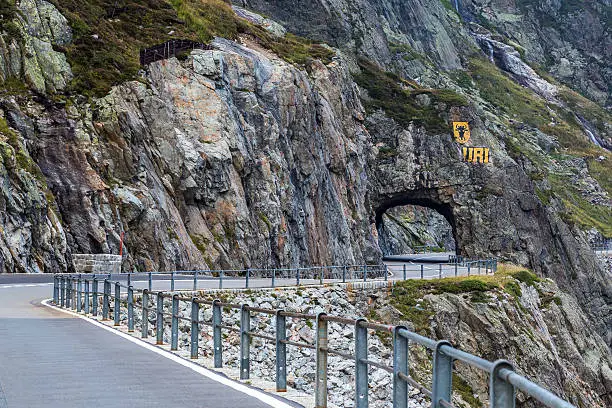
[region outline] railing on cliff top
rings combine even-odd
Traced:
[[[489,405],[494,408],[510,408],[515,406],[517,390],[549,407],[569,408],[573,405],[515,372],[511,363],[505,360],[489,361],[454,348],[447,340],[436,341],[422,336],[403,327],[369,322],[365,319],[353,319],[328,315],[324,313],[312,314],[276,309],[261,308],[245,304],[235,304],[215,300],[211,301],[162,291],[155,293],[147,289],[138,289],[107,278],[100,282],[97,277],[66,275],[56,275],[54,281],[53,300],[56,305],[108,321],[112,313],[115,327],[125,323],[129,332],[135,332],[135,308],[141,308],[140,334],[143,339],[149,337],[149,323],[154,327],[157,344],[164,344],[164,328],[170,327],[170,350],[178,350],[180,321],[190,330],[190,357],[196,360],[200,354],[200,338],[205,326],[212,328],[214,367],[221,368],[223,364],[223,330],[238,333],[240,341],[239,361],[241,381],[250,378],[250,339],[259,338],[275,345],[276,372],[276,390],[283,393],[287,387],[287,346],[315,350],[315,407],[327,407],[328,391],[328,355],[335,355],[355,362],[355,408],[368,408],[368,367],[376,367],[393,375],[393,408],[408,408],[408,384],[416,388],[432,400],[432,408],[452,408],[452,384],[454,361],[460,361],[489,375]],[[411,377],[409,350],[410,343],[424,347],[433,353],[432,383],[429,389]],[[387,365],[369,358],[368,331],[392,333],[393,339],[393,365]],[[328,323],[354,326],[354,354],[331,348],[328,342]],[[287,334],[287,319],[314,321],[314,344],[289,340]],[[267,335],[265,330],[258,332],[251,331],[252,314],[269,316],[268,323],[274,335]],[[240,312],[240,326],[223,324],[222,318],[224,310],[235,310]],[[201,320],[199,310],[204,307],[212,308],[212,320]],[[180,302],[189,302],[190,316],[181,315]],[[378,279],[387,277],[387,267],[378,267]],[[365,266],[374,278],[376,266]],[[171,300],[171,307],[168,311],[164,299]],[[313,272],[312,268],[302,268]],[[275,270],[268,270],[273,275]]]
[[[159,60],[166,59],[177,56],[183,52],[199,49],[209,50],[213,48],[209,45],[189,40],[170,40],[162,44],[148,48],[140,49],[140,64],[143,66]]]

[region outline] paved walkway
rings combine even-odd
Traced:
[[[46,408],[97,407],[114,408],[137,407],[191,408],[212,407],[218,408],[261,407],[270,406],[252,397],[209,379],[144,348],[85,321],[51,309],[40,304],[41,300],[50,297],[52,286],[4,288],[0,287],[0,408]]]

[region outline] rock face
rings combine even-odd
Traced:
[[[505,294],[492,294],[486,303],[476,305],[468,300],[468,296],[452,295],[430,295],[426,297],[433,310],[432,330],[438,338],[448,338],[454,344],[461,344],[464,350],[492,359],[502,356],[512,362],[520,373],[537,382],[543,383],[558,395],[562,395],[578,406],[606,406],[612,403],[612,361],[606,347],[595,343],[589,338],[577,338],[576,334],[586,331],[589,323],[576,313],[577,307],[575,300],[561,292],[551,281],[538,284],[538,288],[521,284],[521,295],[517,302]],[[471,370],[464,368],[459,373],[473,386],[475,394],[483,396],[488,392],[481,379]],[[520,406],[538,406],[535,401],[519,396]]]
[[[426,81],[440,81],[423,72],[431,61],[438,67],[449,70],[464,67],[462,57],[474,44],[467,23],[480,23],[507,36],[522,47],[527,61],[546,67],[557,78],[572,85],[602,105],[610,105],[610,48],[612,44],[606,22],[610,12],[610,3],[604,0],[585,2],[574,1],[454,0],[409,0],[400,2],[385,0],[331,1],[311,0],[297,2],[278,0],[235,0],[234,3],[259,11],[279,21],[294,32],[329,43],[340,48],[368,56],[387,68]],[[414,51],[425,56],[425,60],[412,57]]]
[[[43,93],[63,90],[72,78],[72,72],[64,54],[55,50],[53,46],[64,46],[70,43],[72,38],[72,32],[65,17],[51,4],[43,0],[21,0],[17,9],[19,17],[14,24],[15,32],[11,35],[1,36],[0,41],[0,80],[4,81],[10,77],[21,77],[37,91]]]
[[[379,243],[383,255],[394,255],[414,253],[417,246],[431,246],[451,251],[455,251],[455,244],[452,227],[444,217],[437,212],[426,207],[412,206],[399,206],[388,210],[382,217],[382,222],[378,225]]]
[[[54,230],[66,243],[35,237],[6,245],[5,270],[16,271],[15,253],[29,254],[35,248],[50,247],[36,268],[29,259],[25,271],[64,271],[72,253],[118,253],[120,231],[126,231],[127,267],[143,270],[358,263],[379,261],[381,254],[376,228],[386,210],[399,205],[422,205],[441,213],[451,224],[459,253],[473,257],[498,256],[530,267],[544,275],[554,277],[560,286],[576,295],[602,335],[612,342],[610,310],[611,287],[579,232],[569,229],[552,207],[544,208],[525,164],[510,157],[500,126],[480,105],[451,109],[438,102],[437,108],[444,121],[462,119],[471,122],[473,144],[489,146],[494,153],[491,165],[477,166],[463,162],[460,150],[449,134],[429,131],[415,125],[400,125],[381,111],[365,113],[361,99],[368,96],[354,84],[348,65],[341,57],[326,66],[315,60],[301,70],[245,39],[242,44],[220,39],[214,41],[214,50],[196,50],[184,61],[171,59],[150,64],[139,82],[131,82],[115,87],[108,96],[89,102],[75,97],[68,105],[53,102],[44,96],[3,98],[2,109],[25,157],[35,159],[28,174],[43,173],[39,195],[49,188],[47,209],[56,207],[63,221]],[[44,2],[21,2],[26,21],[37,22],[29,32],[46,41],[68,41],[69,33],[51,7]],[[383,148],[396,154],[380,155]],[[324,10],[300,6],[302,10]],[[9,53],[10,61],[19,51]]]
[[[611,102],[611,94],[609,84],[611,80],[610,63],[610,49],[612,42],[609,32],[610,5],[609,1],[580,2],[576,1],[552,1],[463,0],[459,1],[461,14],[468,21],[483,22],[508,36],[522,47],[527,60],[545,67],[557,78],[574,86],[592,99],[608,107]]]

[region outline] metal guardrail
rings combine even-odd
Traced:
[[[66,275],[56,275],[54,279],[53,299],[56,305],[97,317],[101,309],[102,320],[110,320],[111,300],[115,303],[112,308],[114,325],[121,326],[121,308],[127,309],[127,332],[135,332],[135,308],[140,307],[142,315],[141,324],[141,338],[149,337],[149,324],[154,325],[157,344],[164,344],[164,327],[170,326],[170,350],[178,350],[179,321],[188,322],[190,333],[190,357],[196,359],[199,355],[200,334],[205,326],[213,329],[213,358],[216,369],[223,366],[223,349],[222,330],[240,333],[240,379],[245,380],[250,377],[250,355],[251,339],[256,338],[271,342],[275,345],[276,363],[276,391],[287,391],[287,346],[314,349],[316,354],[315,393],[315,407],[327,407],[328,391],[328,356],[333,355],[355,361],[355,408],[368,408],[368,367],[376,367],[393,375],[393,408],[408,408],[408,385],[415,387],[432,400],[432,408],[452,408],[452,378],[454,361],[460,361],[487,373],[489,377],[489,405],[494,408],[510,408],[515,406],[516,391],[519,390],[549,407],[560,408],[569,408],[574,406],[515,372],[511,363],[505,360],[491,362],[452,347],[448,340],[435,341],[410,331],[405,327],[368,322],[366,319],[352,319],[319,313],[315,315],[276,309],[261,308],[245,304],[235,304],[188,297],[172,293],[135,289],[131,286],[105,279],[100,293],[100,280]],[[429,388],[419,383],[410,374],[409,343],[421,345],[433,353],[432,383]],[[368,331],[393,333],[393,365],[386,365],[368,358]],[[328,344],[328,324],[331,322],[354,327],[354,353],[333,349]],[[314,321],[315,344],[288,340],[286,324],[287,319]],[[274,330],[274,336],[251,330],[252,314],[266,315],[270,317],[269,324]],[[223,310],[238,310],[240,314],[240,323],[238,327],[222,323]],[[212,307],[212,317],[210,321],[200,320],[201,307]],[[180,302],[188,302],[191,306],[190,316],[181,316],[180,311]],[[163,299],[171,299],[171,310],[166,310]],[[154,312],[156,318],[149,322],[149,314]],[[135,298],[135,293],[140,295],[140,306]]]

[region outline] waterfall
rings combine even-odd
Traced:
[[[494,51],[493,47],[489,41],[486,41],[487,46],[489,53],[489,58],[491,63],[495,63],[494,58]]]
[[[578,120],[578,121],[582,126],[584,131],[588,136],[592,143],[601,148],[603,148],[598,138],[598,136],[596,136],[596,132],[591,126],[589,122],[580,115],[575,114],[577,115],[575,115]]]
[[[602,147],[598,140],[597,139],[594,135],[589,129],[585,128],[585,131],[589,137],[592,142],[593,143],[599,147]]]

